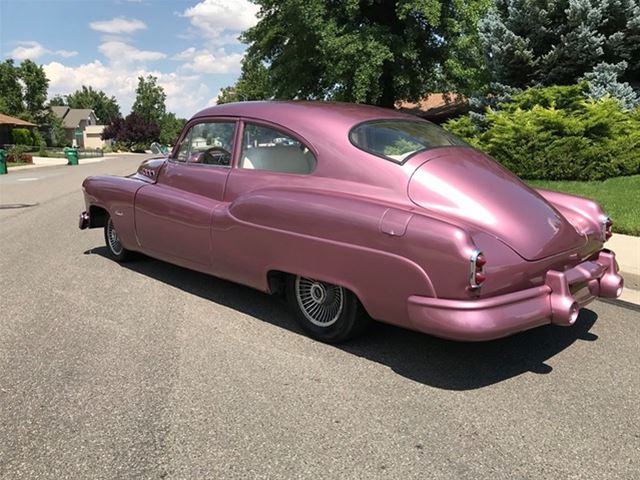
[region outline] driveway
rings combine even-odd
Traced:
[[[613,303],[595,302],[582,312],[574,328],[544,327],[503,340],[479,344],[456,343],[378,324],[359,340],[337,347],[314,342],[301,334],[281,301],[251,289],[144,257],[123,267],[106,258],[101,230],[79,231],[76,218],[83,207],[80,183],[87,174],[130,174],[141,158],[111,158],[99,163],[28,170],[0,177],[0,280],[3,286],[0,315],[0,478],[128,478],[412,478],[481,479],[543,478],[640,479],[640,311]]]

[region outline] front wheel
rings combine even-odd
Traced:
[[[131,259],[132,255],[132,252],[124,248],[121,242],[117,232],[110,216],[107,216],[104,228],[105,243],[109,257],[118,262],[125,262]]]
[[[361,333],[369,321],[355,295],[343,287],[306,277],[296,276],[289,276],[287,280],[287,299],[294,312],[296,321],[308,335],[318,340],[328,343],[338,343],[354,337]]]

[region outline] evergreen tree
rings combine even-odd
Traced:
[[[575,83],[582,78],[593,80],[595,74],[600,80],[599,87],[614,95],[628,91],[631,87],[623,82],[639,81],[640,75],[640,0],[496,0],[493,10],[480,22],[480,36],[495,91],[499,91],[501,85],[519,89],[537,85],[567,85]],[[618,86],[604,87],[601,82],[605,80],[604,70],[611,72],[607,77],[615,83],[621,82]]]

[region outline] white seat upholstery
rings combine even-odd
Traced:
[[[291,146],[278,145],[274,146],[254,147],[245,148],[240,167],[246,169],[254,169],[288,173],[307,174],[311,172],[315,165],[315,160],[312,154],[306,148],[303,152],[299,146]]]

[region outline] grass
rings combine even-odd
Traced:
[[[577,195],[593,199],[600,203],[614,222],[613,232],[640,236],[640,175],[613,178],[602,181],[559,181],[531,180],[526,182],[531,186],[546,189]]]

